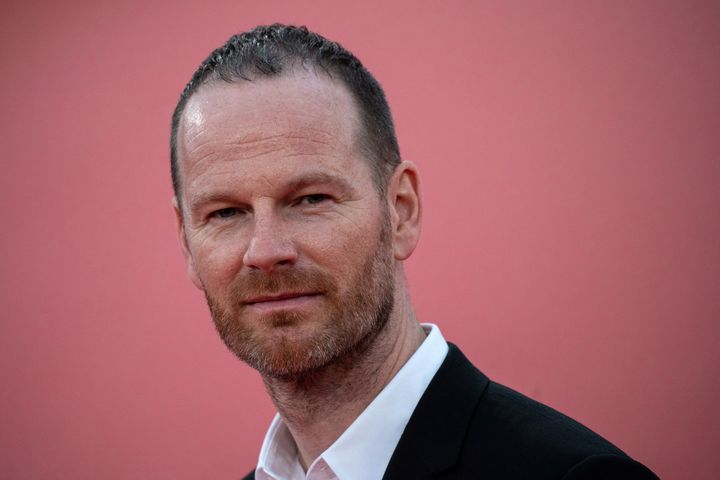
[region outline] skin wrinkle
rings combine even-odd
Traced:
[[[255,127],[259,129],[271,123],[275,126],[283,125],[290,129],[295,125],[306,119],[310,119],[315,123],[308,126],[310,131],[316,131],[329,135],[332,131],[326,117],[316,114],[320,110],[327,107],[336,110],[345,108],[343,101],[336,95],[328,96],[320,85],[314,86],[308,83],[308,94],[321,93],[322,103],[309,106],[305,111],[293,111],[291,116],[275,118],[271,121],[255,122]],[[206,122],[196,111],[200,107],[209,108],[216,107],[223,108],[223,105],[207,101],[201,102],[189,102],[185,110],[185,114],[181,120],[179,127],[178,137],[182,138],[189,133],[182,130],[188,127],[186,119],[200,117],[201,121],[192,122],[194,128],[203,127]],[[288,104],[283,94],[269,94],[259,87],[267,80],[253,84],[245,84],[249,89],[254,91],[257,100],[266,103],[268,107],[278,106]],[[351,119],[348,125],[354,144],[359,144],[358,140],[361,136],[362,124],[358,115],[356,102],[353,96],[349,95],[349,100],[353,107]],[[233,88],[233,85],[219,82],[209,82],[201,87],[191,99],[195,100],[199,94],[209,89],[222,89]],[[305,77],[302,73],[290,69],[282,75],[299,78]],[[327,75],[318,76],[316,71],[316,79]]]
[[[302,194],[302,190],[310,188],[333,193],[337,202],[345,203],[362,198],[353,186],[353,182],[345,180],[337,173],[331,173],[320,171],[315,172],[311,171],[296,179],[292,179],[285,185],[277,189],[287,191],[286,196],[298,195]],[[231,205],[245,204],[236,200],[239,192],[250,190],[242,187],[231,192],[203,191],[195,192],[189,203],[189,213],[192,218],[195,213],[204,209],[205,205],[215,203],[227,203]],[[261,178],[271,190],[275,187],[274,183],[264,174]],[[221,171],[212,174],[225,176],[230,172]],[[197,182],[207,181],[207,176],[199,176]]]
[[[238,159],[252,159],[273,154],[279,154],[285,152],[289,152],[285,154],[301,155],[304,154],[309,156],[319,154],[316,150],[309,149],[305,152],[298,152],[291,150],[294,146],[263,139],[251,143],[245,142],[226,142],[225,145],[209,144],[198,145],[190,151],[190,155],[197,155],[199,164],[195,167],[199,167],[204,163],[211,160],[215,160],[214,156],[215,152],[224,147],[233,147],[234,156],[225,160],[230,161]],[[326,142],[315,142],[321,144],[326,145]],[[204,149],[209,152],[203,153]]]
[[[313,88],[316,92],[321,93],[322,102],[311,105],[305,110],[295,111],[290,115],[270,121],[257,121],[253,119],[253,130],[245,136],[252,140],[253,135],[260,135],[266,141],[274,137],[279,141],[301,137],[304,141],[321,145],[332,145],[343,144],[335,133],[328,119],[322,115],[317,115],[317,110],[323,108],[323,103],[330,108],[338,111],[346,107],[337,95],[329,95],[320,88]],[[224,106],[208,100],[196,101],[198,97],[197,93],[186,106],[185,114],[180,121],[178,131],[178,156],[194,154],[190,145],[202,132],[204,128],[208,128],[207,120],[202,113],[202,108],[218,106],[221,111]],[[358,156],[370,164],[371,162],[362,151],[362,124],[357,113],[356,99],[350,94],[349,100],[353,107],[347,123],[348,129],[344,133],[351,141],[344,144],[348,155]],[[319,73],[314,67],[310,71],[290,69],[283,74],[297,79],[311,73],[317,80]],[[270,95],[259,93],[256,98],[270,104],[284,104],[283,95]],[[269,125],[276,126],[281,123],[287,131],[269,137],[260,133]],[[294,125],[305,119],[310,119],[310,125],[304,131],[313,134],[309,136],[297,133]],[[214,82],[209,82],[198,90],[198,93],[210,88],[232,88],[232,85]],[[208,148],[214,152],[214,146],[200,144],[193,147],[197,149]],[[228,122],[223,122],[218,127],[228,130]],[[243,138],[233,140],[240,145],[244,144]],[[185,203],[178,198],[178,205],[182,209]],[[178,177],[182,184],[182,174],[179,170]],[[236,138],[239,129],[235,128],[233,133]],[[227,138],[233,138],[233,135],[227,135],[225,141],[230,142]],[[333,78],[323,71],[326,78]],[[316,134],[321,138],[311,138]],[[194,121],[188,122],[188,117]]]
[[[324,214],[342,218],[346,223],[351,225],[356,229],[360,230],[363,227],[359,224],[358,213],[363,211],[368,211],[368,206],[363,207],[362,202],[363,198],[358,196],[358,192],[353,192],[355,196],[341,202],[344,209],[329,211]],[[202,225],[206,223],[202,219],[198,219],[198,223],[193,223],[192,228],[186,229],[186,234],[189,239],[196,240],[200,236],[203,240],[203,244],[224,233],[221,229],[210,230],[209,234],[202,229]],[[254,235],[255,230],[254,221],[249,219],[249,228],[247,235]],[[281,210],[283,205],[277,204],[273,210]],[[357,240],[363,245],[368,243],[361,238]],[[274,203],[272,198],[268,196],[268,200]],[[257,200],[267,198],[262,197]],[[250,212],[252,215],[252,208]]]
[[[306,155],[310,157],[324,156],[323,152],[311,147],[316,146],[326,146],[330,144],[322,140],[309,139],[305,136],[295,136],[290,138],[303,140],[300,142],[280,143],[286,136],[276,135],[270,140],[263,138],[250,143],[244,142],[224,142],[219,145],[210,141],[204,142],[187,150],[189,155],[198,157],[191,168],[191,172],[199,171],[198,175],[202,175],[206,171],[205,164],[218,161],[229,163],[238,159],[253,159],[271,155],[299,156]],[[229,146],[233,153],[231,157],[222,158],[217,155],[217,151],[224,151]],[[306,150],[298,152],[297,148],[308,142],[312,143]],[[252,153],[253,147],[257,151]],[[260,147],[269,144],[264,148]],[[232,169],[232,164],[228,167]]]
[[[260,180],[264,182],[268,188],[272,188],[273,187],[273,183],[271,179],[266,175],[262,175],[258,178],[260,178]],[[287,154],[286,157],[287,159]]]

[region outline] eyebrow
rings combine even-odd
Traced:
[[[346,191],[350,191],[354,190],[353,185],[344,178],[325,172],[318,171],[305,174],[291,180],[285,186],[286,190],[295,191],[300,190],[307,187],[317,185],[335,185]]]
[[[334,185],[347,193],[355,190],[352,183],[342,177],[325,172],[319,171],[307,173],[292,179],[287,182],[281,187],[283,191],[294,192],[306,188],[319,185]],[[212,191],[210,192],[200,192],[193,195],[189,200],[188,204],[190,212],[198,207],[197,206],[218,201],[227,201],[232,200],[233,194],[220,191]]]

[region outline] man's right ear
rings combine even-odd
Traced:
[[[175,213],[177,232],[178,241],[185,260],[188,274],[190,278],[197,288],[202,290],[203,287],[195,268],[191,250],[188,245],[184,225],[183,216],[178,203],[177,197],[173,197],[172,202],[172,206]]]

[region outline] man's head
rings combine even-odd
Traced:
[[[177,138],[179,123],[189,99],[206,83],[256,81],[279,75],[299,67],[314,70],[321,70],[345,84],[354,99],[359,112],[360,128],[357,139],[358,145],[371,166],[378,191],[383,193],[393,169],[401,162],[391,114],[382,87],[355,56],[340,45],[302,27],[275,24],[270,26],[260,26],[250,31],[232,36],[225,44],[214,51],[204,60],[184,89],[172,117],[171,138],[171,171],[174,190],[177,197],[181,184],[177,163]]]
[[[382,332],[396,308],[402,273],[398,262],[407,258],[415,247],[419,233],[419,207],[417,175],[413,165],[404,161],[389,171],[379,189],[377,163],[369,161],[362,138],[365,125],[363,109],[347,84],[329,71],[306,62],[284,63],[283,72],[278,75],[241,77],[229,82],[212,80],[202,82],[183,98],[174,118],[173,158],[176,187],[175,204],[179,236],[192,281],[205,292],[217,328],[230,350],[268,377],[293,377],[331,364],[366,347]]]

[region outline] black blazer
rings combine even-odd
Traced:
[[[404,431],[387,467],[383,480],[464,479],[493,480],[648,480],[657,478],[650,470],[630,458],[616,447],[579,423],[548,407],[490,380],[472,365],[456,346],[450,344],[449,353],[419,402]],[[253,471],[244,480],[254,479]]]

